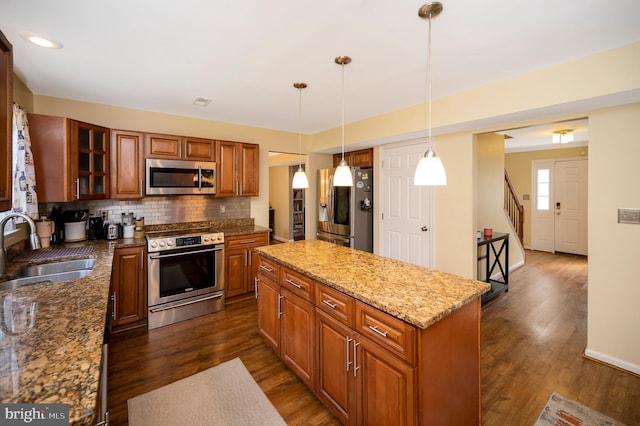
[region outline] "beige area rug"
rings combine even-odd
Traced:
[[[127,400],[129,426],[157,426],[188,425],[197,426],[220,425],[287,425],[254,380],[239,358],[235,359],[160,388]]]
[[[572,426],[576,425],[585,426],[625,426],[624,424],[617,421],[594,410],[555,392],[554,392],[544,408],[534,426]]]

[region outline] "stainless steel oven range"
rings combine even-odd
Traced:
[[[153,329],[177,322],[219,311],[224,309],[224,234],[207,229],[150,232],[146,234],[148,254],[148,328]]]

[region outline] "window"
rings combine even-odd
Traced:
[[[539,210],[549,210],[550,206],[550,169],[538,169],[537,174],[536,209]]]

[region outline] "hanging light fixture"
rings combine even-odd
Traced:
[[[573,130],[560,130],[554,132],[552,138],[552,143],[556,144],[557,143],[563,144],[567,143],[572,142],[574,141],[574,137]]]
[[[427,60],[428,64],[426,89],[428,98],[427,121],[428,132],[427,136],[428,148],[424,155],[420,160],[417,166],[414,177],[414,185],[446,185],[446,173],[441,160],[436,155],[432,147],[432,76],[431,67],[432,63],[431,58],[431,21],[441,13],[443,8],[441,3],[436,2],[423,5],[419,10],[419,16],[424,19],[428,19],[429,24],[428,31],[428,41]]]
[[[306,174],[302,167],[302,157],[301,153],[302,137],[302,89],[306,88],[307,84],[303,82],[297,82],[292,85],[299,91],[299,113],[298,117],[299,131],[299,167],[294,175],[292,185],[292,189],[305,189],[309,187],[308,179]]]
[[[344,87],[344,67],[351,62],[351,58],[347,56],[338,56],[334,61],[342,67],[342,137],[341,135],[342,143],[341,145],[342,149],[342,159],[335,171],[334,175],[333,184],[335,186],[353,186],[353,176],[350,168],[344,159],[344,130],[345,126],[344,121],[345,104]]]

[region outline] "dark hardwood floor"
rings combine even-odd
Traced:
[[[629,425],[640,425],[640,377],[610,367],[582,357],[586,342],[587,265],[585,257],[527,251],[527,264],[510,275],[510,290],[482,308],[482,410],[484,425],[532,425],[554,390]],[[338,425],[338,421],[308,389],[277,357],[263,342],[257,332],[255,299],[249,298],[228,305],[225,311],[150,331],[140,330],[112,337],[110,343],[109,398],[110,425],[127,425],[127,399],[212,367],[238,356],[288,424],[299,425]]]

